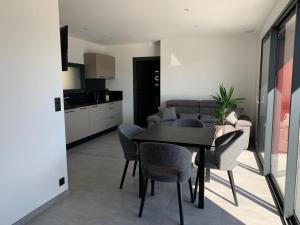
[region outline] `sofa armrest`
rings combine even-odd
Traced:
[[[160,124],[160,116],[158,114],[154,114],[147,117],[148,127],[148,128],[153,127],[159,124]]]
[[[238,120],[236,124],[235,125],[236,129],[238,127],[251,127],[252,125],[252,123],[250,121],[246,120]]]
[[[250,121],[251,123],[251,120],[249,116],[245,115],[241,115],[237,118],[240,120]]]

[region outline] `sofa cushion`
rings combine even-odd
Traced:
[[[200,120],[205,123],[213,123],[211,124],[216,123],[220,121],[216,118],[216,117],[212,115],[208,115],[204,114],[205,115],[200,115]]]
[[[228,115],[227,115],[225,119],[227,123],[232,124],[230,125],[235,125],[237,123],[238,119],[237,114],[236,115],[235,111],[230,112]]]
[[[175,107],[163,108],[159,107],[159,112],[160,120],[163,121],[173,121],[177,119],[177,116],[175,111]]]
[[[199,107],[200,104],[199,101],[195,100],[169,100],[166,102],[166,106],[169,107],[176,106],[191,107]]]
[[[198,119],[199,118],[199,114],[197,113],[179,113],[179,118],[189,118]]]
[[[170,100],[166,102],[166,106],[169,107],[175,107],[176,113],[178,114],[182,113],[191,114],[199,113],[199,101],[193,100]]]

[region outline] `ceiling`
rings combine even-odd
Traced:
[[[60,14],[60,26],[69,25],[70,35],[76,37],[86,40],[102,44],[117,44],[147,42],[153,42],[164,38],[181,37],[191,37],[199,35],[220,34],[234,34],[248,32],[258,31],[276,1],[277,0],[169,0],[59,0]]]

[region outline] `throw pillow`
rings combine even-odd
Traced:
[[[162,122],[166,121],[170,121],[175,120],[177,119],[176,110],[175,112],[175,107],[163,108],[159,107],[159,115]]]
[[[179,113],[179,118],[188,118],[199,119],[199,114],[197,113],[194,114],[190,113]]]
[[[231,113],[229,113],[225,119],[229,124],[234,125],[236,124],[238,120],[237,115],[233,110]]]

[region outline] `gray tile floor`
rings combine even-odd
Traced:
[[[28,225],[132,225],[136,224],[143,225],[170,225],[179,224],[179,219],[176,184],[157,183],[155,197],[148,196],[146,200],[143,217],[139,219],[137,215],[140,201],[137,196],[138,190],[138,176],[131,177],[133,163],[130,165],[123,189],[118,189],[124,164],[123,154],[115,131],[74,148],[68,152],[68,160],[70,195],[60,203],[50,208],[42,214],[32,220]],[[188,184],[183,186],[184,212],[186,225],[240,225],[244,224],[259,225],[276,225],[282,224],[275,207],[264,177],[260,176],[253,152],[245,150],[239,158],[239,165],[234,171],[240,207],[233,206],[233,199],[226,172],[212,170],[211,183],[206,183],[206,197],[204,210],[198,209],[195,204],[190,203]]]

